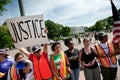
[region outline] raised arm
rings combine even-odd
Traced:
[[[20,48],[19,50],[25,55],[29,58],[30,54],[30,52],[29,52],[24,48]]]
[[[48,53],[48,44],[45,43],[43,47],[43,51],[46,53]]]

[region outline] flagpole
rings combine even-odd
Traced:
[[[18,0],[20,12],[21,16],[25,16],[24,8],[23,4],[23,0]]]
[[[20,15],[23,16],[25,16],[24,5],[23,4],[23,0],[18,0],[19,7],[20,11]],[[30,52],[32,52],[30,47],[27,47],[27,50]]]

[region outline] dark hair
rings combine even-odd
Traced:
[[[106,36],[108,35],[104,32],[100,32],[98,35],[99,42],[100,41],[102,41],[104,37],[105,36]]]
[[[60,42],[54,42],[51,47],[51,50],[54,51],[56,49],[54,49],[56,45],[59,45],[57,44],[61,45]]]
[[[99,37],[98,36],[99,41],[102,41],[103,40],[103,36]]]
[[[20,80],[24,80],[23,79],[25,80],[25,73],[23,73],[22,69],[19,69]]]
[[[16,60],[18,57],[18,56],[22,55],[23,57],[25,56],[21,53],[19,52],[15,54],[14,58],[15,62]]]
[[[67,39],[66,40],[65,38],[64,43],[67,47],[70,42],[71,41],[73,40],[70,38]]]
[[[20,79],[18,80],[25,80],[26,79],[25,75],[27,74],[23,73],[23,67],[22,69],[18,69],[19,71]],[[25,66],[24,69],[25,67],[30,65],[29,62],[24,61],[25,62]]]

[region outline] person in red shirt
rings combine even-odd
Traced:
[[[42,51],[38,45],[34,46],[33,47],[32,49],[33,53],[28,52],[25,48],[20,48],[19,50],[25,54],[29,59],[30,60],[34,63],[33,64],[34,74],[35,80],[40,80],[47,79],[47,80],[52,77],[52,73],[50,68],[49,65],[48,55],[47,48],[47,44],[44,44],[43,49]]]

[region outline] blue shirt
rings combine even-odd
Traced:
[[[7,73],[9,69],[12,65],[14,62],[14,60],[10,58],[6,58],[3,62],[0,62],[0,72],[5,73]]]

